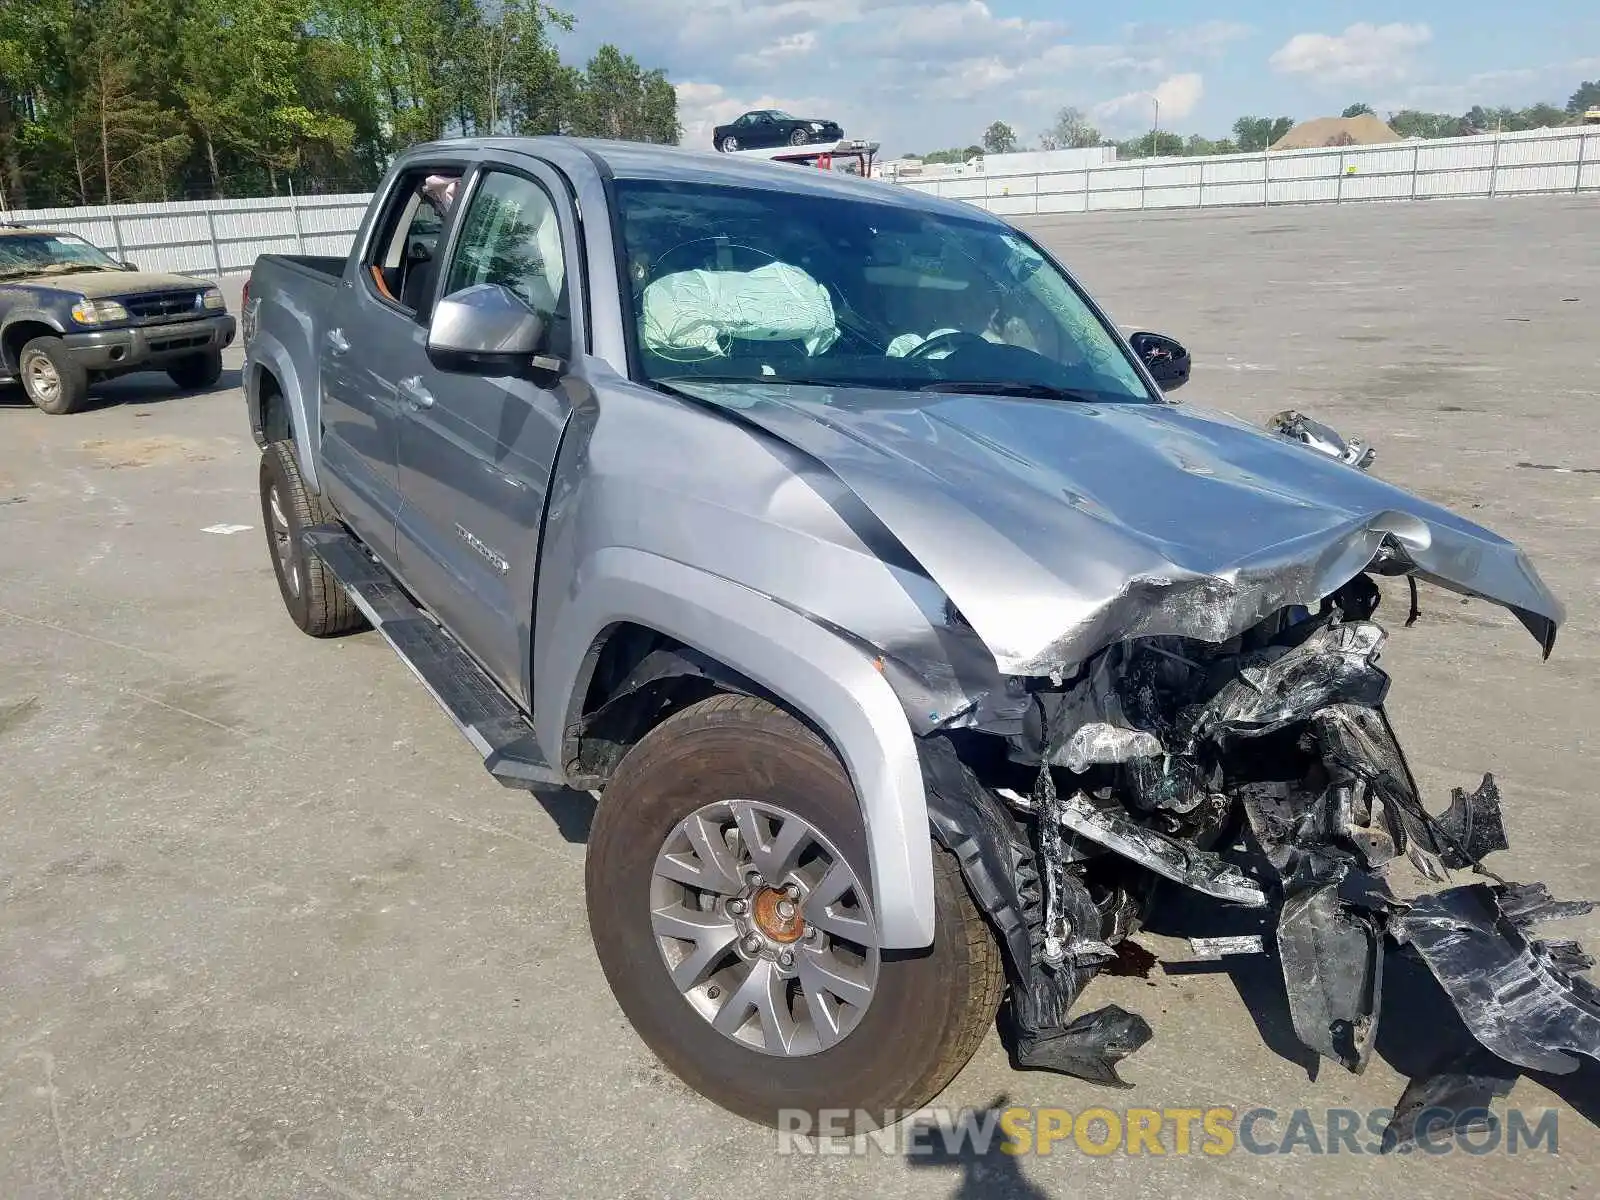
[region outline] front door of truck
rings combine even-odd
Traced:
[[[532,601],[546,494],[560,438],[572,408],[564,376],[582,339],[573,314],[583,312],[576,293],[578,250],[573,213],[558,176],[529,159],[523,167],[484,166],[470,182],[443,267],[442,297],[478,284],[498,284],[550,319],[551,339],[540,363],[502,376],[439,370],[427,364],[400,379],[399,485],[404,499],[397,526],[397,546],[403,577],[414,592],[512,695],[524,699],[524,677],[530,654]]]
[[[437,276],[436,249],[451,209],[451,180],[458,184],[467,164],[463,161],[441,161],[405,173],[394,182],[366,244],[359,249],[353,269],[338,288],[325,314],[320,345],[322,452],[330,496],[341,515],[370,547],[393,566],[395,559],[395,526],[401,503],[398,469],[399,427],[403,409],[398,386],[408,363],[413,372],[425,365],[427,305]]]

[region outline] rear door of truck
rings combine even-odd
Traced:
[[[323,460],[329,469],[327,486],[337,507],[360,537],[392,565],[396,562],[395,527],[403,499],[397,469],[399,429],[405,404],[399,393],[402,381],[416,375],[426,363],[425,342],[437,274],[437,254],[453,211],[445,181],[463,177],[474,156],[459,152],[420,162],[395,178],[361,244],[355,246],[342,283],[329,307],[319,350],[323,389]]]

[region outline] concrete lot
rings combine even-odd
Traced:
[[[499,787],[375,634],[324,644],[299,636],[283,614],[262,540],[253,448],[233,373],[213,395],[172,399],[159,376],[107,387],[105,404],[79,417],[46,418],[12,396],[0,402],[0,1197],[138,1197],[913,1196],[1107,1196],[1550,1197],[1600,1194],[1600,1071],[1518,1085],[1507,1103],[1533,1111],[1560,1106],[1559,1155],[1350,1156],[1088,1157],[1065,1145],[1047,1158],[991,1154],[778,1158],[775,1137],[705,1104],[656,1065],[619,1015],[588,945],[582,891],[585,800],[540,801]],[[1436,804],[1492,768],[1503,782],[1512,847],[1500,870],[1571,896],[1600,894],[1600,811],[1594,796],[1600,669],[1600,388],[1600,200],[1525,199],[1385,206],[1063,218],[1035,224],[1121,321],[1186,339],[1197,360],[1186,398],[1256,419],[1294,405],[1378,445],[1377,472],[1521,541],[1572,611],[1552,661],[1501,611],[1424,589],[1422,620],[1407,631],[1399,593],[1386,602],[1396,723]],[[1292,1109],[1390,1107],[1450,1014],[1393,963],[1380,1054],[1361,1078],[1325,1066],[1314,1083],[1295,1059],[1270,962],[1194,971],[1182,940],[1139,935],[1162,962],[1148,976],[1097,980],[1089,997],[1146,1013],[1157,1038],[1125,1067],[1131,1093],[1011,1069],[993,1036],[942,1103],[1273,1108],[1261,1139],[1282,1138]],[[1584,919],[1570,930],[1600,947],[1600,921]]]

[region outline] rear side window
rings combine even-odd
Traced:
[[[419,312],[429,303],[437,280],[438,256],[443,252],[442,235],[462,182],[460,168],[440,166],[409,171],[398,180],[377,230],[368,247],[362,264],[368,289],[380,301],[411,315]]]

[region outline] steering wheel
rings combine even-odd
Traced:
[[[909,359],[921,359],[938,350],[947,348],[952,352],[961,346],[976,343],[986,347],[990,345],[987,340],[976,334],[958,330],[936,334],[912,349],[905,357]]]

